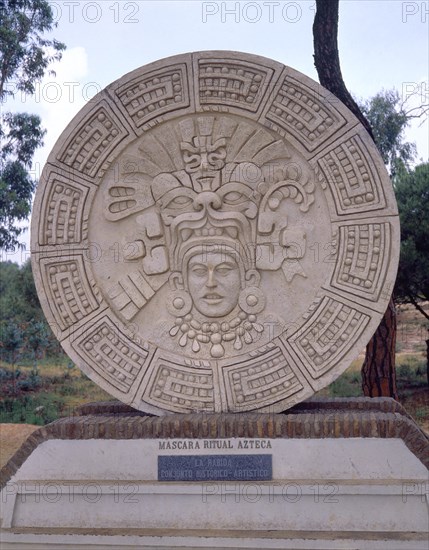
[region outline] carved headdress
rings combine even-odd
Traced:
[[[259,288],[259,270],[273,271],[282,268],[288,282],[297,274],[305,275],[298,260],[304,255],[305,235],[287,227],[287,218],[278,208],[284,199],[294,200],[305,213],[314,201],[314,186],[309,172],[294,162],[283,141],[274,139],[268,132],[226,116],[196,116],[186,118],[177,124],[168,139],[161,143],[154,132],[143,138],[139,147],[140,157],[126,160],[121,169],[122,174],[132,173],[136,183],[132,185],[111,185],[108,191],[106,215],[112,222],[137,213],[138,237],[135,258],[142,257],[142,275],[152,288],[151,279],[170,273],[171,294],[168,309],[178,320],[170,335],[180,334],[180,344],[184,346],[191,341],[193,351],[198,352],[202,343],[211,343],[211,356],[222,357],[224,341],[233,341],[237,350],[251,338],[251,330],[262,330],[256,321],[256,315],[263,307],[263,294]],[[192,304],[186,294],[185,276],[187,260],[192,254],[214,249],[230,254],[236,254],[240,268],[248,274],[239,299],[239,310],[232,319],[224,321],[222,330],[214,322],[211,330],[204,330],[204,320],[196,320],[192,313]]]

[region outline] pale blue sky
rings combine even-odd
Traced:
[[[35,175],[39,173],[54,143],[73,116],[95,93],[124,74],[151,61],[183,52],[214,49],[237,50],[269,57],[292,67],[317,80],[313,59],[312,27],[315,7],[315,1],[245,1],[210,2],[194,1],[58,0],[51,2],[59,24],[52,36],[66,43],[68,49],[56,70],[57,78],[47,77],[39,87],[35,98],[16,97],[13,108],[38,113],[48,131],[44,148],[39,150],[35,159]],[[339,47],[343,76],[350,91],[359,98],[368,98],[382,89],[396,88],[404,98],[413,90],[419,90],[418,100],[428,102],[429,2],[393,0],[342,0],[340,4]],[[417,143],[419,159],[428,160],[428,120],[419,129],[415,123],[406,138]],[[27,255],[21,254],[1,258],[21,261]],[[418,85],[425,80],[427,85]]]

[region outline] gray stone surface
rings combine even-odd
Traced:
[[[141,413],[111,412],[96,413],[58,420],[34,433],[1,472],[0,511],[2,549],[25,548],[223,548],[331,549],[360,548],[367,550],[427,550],[427,497],[429,489],[427,473],[428,439],[392,399],[350,399],[316,401],[298,406],[295,411],[284,414],[199,414],[150,417]],[[225,455],[246,461],[248,456],[272,455],[272,479],[263,481],[250,480],[194,481],[159,481],[159,459],[175,459],[186,456],[203,461],[209,454],[212,460],[224,460]]]
[[[396,273],[399,245],[399,227],[395,200],[388,176],[375,146],[355,117],[335,98],[311,79],[274,61],[252,55],[225,51],[188,54],[165,59],[130,72],[97,95],[70,123],[50,154],[35,201],[32,231],[32,257],[37,287],[46,316],[69,356],[92,380],[123,402],[148,413],[202,412],[281,411],[307,398],[339,376],[369,340],[387,306]]]

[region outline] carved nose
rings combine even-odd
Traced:
[[[221,206],[221,200],[214,192],[204,191],[206,192],[199,193],[197,197],[195,198],[194,202],[194,206],[196,210],[200,210],[205,207],[211,206],[214,209],[219,209]]]
[[[214,272],[213,270],[209,270],[208,277],[206,283],[206,287],[209,288],[215,288],[217,285],[217,283]]]
[[[201,169],[204,173],[204,171],[208,171],[210,168],[210,166],[208,162],[207,158],[203,158],[201,162]]]

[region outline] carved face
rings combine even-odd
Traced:
[[[223,253],[213,252],[214,253],[198,254],[189,259],[187,279],[188,289],[193,301],[195,308],[202,314],[207,317],[223,317],[230,313],[237,305],[241,287],[240,272],[239,265],[233,255]]]
[[[226,152],[226,141],[223,137],[212,144],[211,137],[203,136],[196,136],[194,140],[193,144],[182,142],[181,147],[185,164],[185,169],[187,173],[192,174],[196,172],[201,172],[201,173],[219,170],[223,168],[225,164]]]

